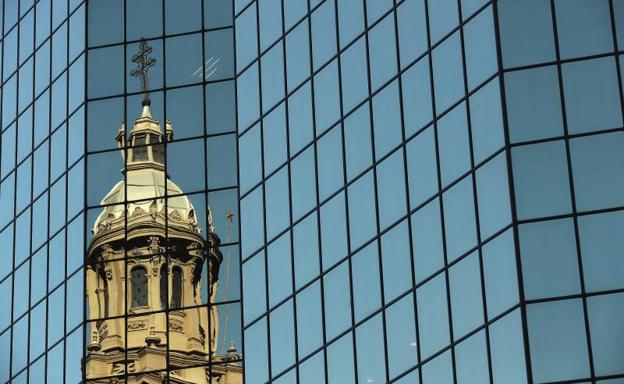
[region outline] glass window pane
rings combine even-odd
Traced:
[[[561,58],[564,59],[581,56],[585,56],[613,51],[613,46],[610,13],[608,0],[592,0],[566,1],[558,0],[555,2],[557,29]]]
[[[319,269],[319,252],[317,218],[317,214],[311,214],[295,226],[293,230],[295,277],[295,285],[297,289],[318,275]]]
[[[482,251],[484,278],[485,284],[488,319],[495,317],[520,301],[519,300],[515,253],[514,236],[513,231],[510,229],[505,232],[483,246]]]
[[[622,127],[622,116],[617,83],[617,70],[613,56],[606,58],[575,62],[563,65],[562,70],[564,93],[566,104],[566,112],[570,133],[586,132]]]
[[[267,326],[267,321],[263,318],[245,331],[244,335],[245,349],[245,383],[252,384],[258,384],[263,383],[267,380],[269,375],[268,368],[268,363]]]
[[[447,258],[449,262],[464,254],[477,244],[475,211],[474,208],[474,200],[472,184],[472,177],[468,176],[443,194],[445,232],[446,236],[447,250]]]
[[[260,117],[259,92],[259,83],[258,68],[257,64],[255,64],[238,77],[237,83],[238,123],[239,131],[242,131]]]
[[[326,1],[312,13],[311,19],[312,39],[313,69],[317,70],[333,56],[336,54],[336,37],[335,24],[334,1]]]
[[[369,35],[369,52],[371,88],[373,91],[377,89],[384,83],[397,73],[396,47],[395,40],[395,28],[393,14],[389,14],[370,30]]]
[[[486,239],[511,222],[511,209],[509,201],[509,194],[507,168],[507,160],[503,152],[476,171],[476,181],[479,216],[479,223],[481,238]]]
[[[410,135],[416,132],[426,124],[432,120],[433,114],[433,103],[431,95],[431,88],[428,58],[426,56],[402,74],[402,85],[403,107],[405,130],[406,135]]]
[[[429,20],[431,35],[431,43],[433,44],[437,43],[440,39],[451,31],[458,23],[458,11],[457,2],[454,0],[439,0],[437,1],[433,1],[427,4],[428,6]]]
[[[256,6],[250,6],[241,14],[237,17],[235,33],[236,37],[236,56],[237,60],[236,71],[239,72],[257,57],[258,53],[257,36],[257,23]]]
[[[291,161],[291,185],[292,211],[293,221],[297,220],[316,205],[316,182],[314,154],[314,149],[311,147]]]
[[[408,171],[408,179],[410,203],[411,208],[415,208],[432,195],[438,190],[437,165],[435,140],[433,127],[428,128],[406,144],[406,151]]]
[[[479,257],[478,252],[474,252],[450,268],[449,273],[450,294],[453,326],[453,336],[456,341],[482,324],[484,320],[483,311],[483,304],[481,290],[481,277],[479,267]]]
[[[310,57],[309,36],[308,23],[305,22],[300,24],[286,36],[286,55],[287,77],[288,90],[289,92],[310,76]]]
[[[503,62],[505,67],[512,67],[544,62],[555,60],[555,54],[551,8],[550,0],[529,0],[525,1],[507,0],[501,0],[498,5],[499,23]]]
[[[326,337],[328,340],[335,337],[351,325],[351,301],[349,283],[349,267],[347,263],[344,263],[339,266],[328,273],[323,277],[324,287],[325,323]]]
[[[356,249],[376,234],[376,216],[375,195],[373,192],[375,187],[373,173],[369,171],[368,173],[356,181],[348,187],[349,230],[352,249]]]
[[[363,383],[367,382],[380,383],[384,381],[386,376],[384,359],[384,335],[382,327],[382,318],[380,314],[360,325],[356,330],[356,349],[358,372],[358,381]]]
[[[262,173],[261,150],[260,126],[256,125],[239,139],[239,151],[240,155],[239,159],[241,169],[245,169],[245,172],[241,172],[240,179],[240,185],[241,193],[245,192],[260,181]]]
[[[534,380],[538,382],[553,381],[560,381],[586,377],[590,375],[585,329],[583,317],[583,307],[580,299],[557,301],[530,305],[527,308],[527,318],[532,367]]]
[[[527,382],[524,346],[524,340],[522,328],[522,322],[519,309],[492,324],[490,328],[490,341],[493,377],[494,384],[523,384]]]
[[[266,311],[266,288],[264,251],[245,262],[242,266],[243,290],[243,299],[246,304],[244,307],[244,320],[245,324],[250,322]]]
[[[340,104],[337,60],[335,60],[319,72],[314,79],[314,94],[315,108],[316,128],[316,134],[319,135],[336,122],[340,116]]]
[[[349,43],[360,33],[364,30],[364,13],[363,9],[365,3],[361,0],[337,0],[338,10],[339,37],[341,48],[345,47]]]
[[[261,246],[264,240],[263,231],[259,231],[258,228],[262,228],[264,213],[263,204],[262,187],[259,187],[240,201],[241,209],[241,238],[247,239],[242,244],[242,249],[241,251],[244,258]]]
[[[466,66],[468,81],[468,88],[471,90],[497,71],[498,67],[497,60],[497,55],[492,8],[490,7],[481,12],[464,27],[464,47],[466,55]]]
[[[401,66],[403,68],[413,61],[425,51],[427,50],[427,34],[425,18],[425,9],[423,0],[406,0],[397,7],[397,19],[399,39],[399,47]]]
[[[597,214],[578,217],[578,221],[585,287],[587,291],[595,291],[624,288],[624,282],[621,278],[624,274],[624,260],[621,256],[624,252],[624,240],[618,229],[624,226],[624,214],[620,212]]]
[[[620,132],[575,139],[570,142],[571,155],[577,206],[578,210],[587,210],[614,207],[622,204],[622,197],[624,190],[624,178],[619,165],[624,161],[624,155],[621,150],[624,141],[624,137]]]
[[[309,81],[288,98],[288,110],[289,132],[289,142],[291,154],[295,154],[313,138],[313,114],[311,92],[311,87]]]
[[[622,374],[624,371],[624,364],[621,357],[624,353],[624,346],[621,342],[624,332],[621,325],[624,321],[624,294],[618,293],[619,294],[602,295],[589,298],[587,303],[594,365],[596,371],[596,375],[609,375]]]
[[[413,295],[411,294],[403,298],[386,309],[386,332],[388,355],[389,374],[391,379],[417,363],[417,342],[414,312],[415,312]]]
[[[333,129],[318,140],[317,146],[319,177],[319,200],[323,201],[343,185],[344,179],[342,161],[342,136],[339,124],[333,128]]]
[[[403,153],[401,150],[397,151],[377,166],[377,183],[378,205],[380,230],[383,230],[405,215],[407,206],[406,198],[405,179],[405,167]]]
[[[372,105],[373,109],[373,122],[374,132],[375,154],[376,159],[379,159],[388,153],[400,143],[402,139],[402,133],[401,116],[398,86],[398,82],[396,80],[373,97]]]
[[[281,35],[282,29],[282,6],[280,0],[258,0],[258,6],[260,25],[260,50],[263,51]]]
[[[291,263],[290,240],[290,233],[287,232],[267,246],[267,261],[268,275],[267,273],[269,300],[269,308],[277,304],[292,293],[292,274]]]
[[[381,239],[382,264],[384,283],[384,291],[385,303],[390,302],[410,288],[412,284],[412,276],[411,272],[409,234],[408,221],[405,220],[384,234]]]
[[[352,179],[372,164],[372,145],[371,143],[369,106],[367,102],[344,120],[345,148],[345,152],[347,171],[347,175],[348,181]]]
[[[423,383],[449,384],[453,384],[453,374],[452,357],[450,351],[446,351],[424,365],[422,369]]]
[[[270,312],[270,323],[271,369],[272,377],[294,363],[295,357],[294,332],[294,326],[293,321],[294,317],[292,299]]]
[[[433,50],[433,69],[435,96],[436,113],[438,115],[447,109],[464,95],[464,84],[461,46],[459,33],[456,32]]]
[[[496,78],[470,97],[470,115],[474,160],[476,165],[498,150],[503,146],[505,141],[502,116],[500,89],[499,79]],[[509,102],[506,109],[509,111]]]
[[[296,296],[297,308],[297,333],[298,353],[300,357],[304,357],[317,348],[322,344],[323,337],[322,320],[322,313],[320,283],[316,282],[305,289]]]
[[[509,127],[510,141],[515,142],[533,140],[563,135],[562,113],[558,77],[556,67],[550,66],[505,73],[505,84]]]
[[[412,235],[414,258],[414,266],[416,278],[416,284],[428,277],[444,265],[444,259],[440,204],[438,199],[435,199],[417,211],[412,216]]]
[[[440,156],[440,167],[442,183],[442,187],[445,187],[465,173],[471,168],[470,143],[467,121],[467,116],[465,103],[461,103],[438,121],[438,137]]]
[[[346,255],[347,251],[346,221],[345,206],[345,198],[344,193],[340,193],[322,206],[320,211],[321,231],[321,237],[323,265],[323,269],[326,269]]]
[[[289,191],[288,168],[282,168],[279,172],[269,178],[265,183],[265,205],[265,217],[267,236],[267,241],[269,241],[288,226],[290,213],[289,204]]]
[[[368,94],[368,78],[367,61],[365,39],[361,38],[347,49],[341,56],[341,65],[343,106],[345,113],[349,111],[365,98]]]
[[[353,342],[351,333],[349,333],[327,347],[327,365],[328,384],[351,384],[355,382],[354,360],[353,351]]]
[[[448,344],[450,340],[449,332],[447,299],[445,279],[444,275],[440,274],[430,281],[425,284],[416,290],[417,298],[418,319],[421,359],[427,358]]]
[[[455,349],[457,376],[457,384],[485,383],[489,382],[489,378],[486,343],[485,332],[481,331],[466,340],[461,342]]]
[[[285,162],[287,155],[287,141],[285,108],[283,103],[270,113],[264,119],[263,133],[264,161],[264,170],[267,175],[273,172],[274,170]]]
[[[525,295],[527,299],[531,299],[580,293],[580,285],[577,254],[575,244],[574,227],[571,219],[558,220],[524,224],[519,227],[519,232]]]
[[[518,216],[519,219],[525,219],[566,213],[571,211],[571,205],[566,155],[564,143],[559,141],[544,143],[512,148],[512,157],[514,185]]]
[[[279,101],[284,97],[284,80],[283,51],[282,44],[280,41],[261,57],[262,95],[262,112],[265,113]]]

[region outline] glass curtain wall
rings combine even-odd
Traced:
[[[621,357],[623,284],[622,243],[617,235],[624,196],[621,49],[624,33],[624,2],[616,0],[386,0],[236,0],[235,5],[236,82],[240,188],[245,383],[478,383],[619,382],[624,376]]]
[[[7,0],[2,2],[1,22],[2,28],[1,50],[2,62],[0,160],[0,321],[0,383],[80,382],[83,339],[83,251],[85,156],[84,140],[85,90],[85,31],[86,7],[83,1],[29,1]]]

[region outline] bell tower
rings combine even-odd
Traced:
[[[232,346],[225,355],[217,355],[217,342],[219,329],[217,307],[209,305],[215,301],[221,261],[220,240],[215,231],[208,211],[206,238],[202,236],[194,207],[182,191],[165,173],[164,143],[173,139],[173,124],[167,120],[163,134],[160,124],[151,116],[147,85],[147,68],[139,66],[145,96],[140,117],[135,120],[131,131],[127,136],[125,124],[121,125],[116,139],[126,164],[123,180],[118,182],[102,200],[103,209],[92,228],[93,237],[87,249],[86,294],[88,302],[89,336],[85,366],[87,383],[113,383],[122,382],[142,384],[163,383],[242,384],[242,369],[236,363],[241,357]],[[151,49],[143,41],[138,55],[147,55]],[[207,297],[208,303],[202,303],[202,296]]]

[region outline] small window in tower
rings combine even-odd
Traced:
[[[163,264],[160,271],[160,295],[161,309],[163,310],[167,309],[167,304],[168,288],[168,284],[167,269],[166,264]]]
[[[132,151],[133,154],[132,161],[148,161],[146,142],[146,135],[138,135],[135,137],[134,144],[135,148]]]
[[[131,307],[134,308],[140,307],[144,307],[148,306],[148,298],[147,273],[145,267],[134,267],[131,272]]]
[[[164,164],[164,149],[163,144],[157,144],[152,146],[152,148],[153,160],[158,163]]]
[[[181,308],[182,290],[182,270],[178,267],[174,267],[172,271],[172,291],[171,308]]]

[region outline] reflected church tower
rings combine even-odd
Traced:
[[[155,62],[149,58],[150,47],[142,41],[139,52],[133,59],[139,66],[132,74],[141,77],[144,96],[142,112],[127,136],[123,122],[116,138],[126,165],[123,180],[118,182],[102,200],[103,209],[92,228],[93,237],[87,250],[86,292],[89,320],[87,354],[85,364],[87,383],[122,383],[126,372],[129,376],[127,382],[140,384],[185,383],[242,384],[242,370],[235,362],[241,358],[232,345],[225,356],[216,354],[219,329],[217,307],[202,305],[202,291],[211,304],[216,298],[219,269],[223,257],[219,248],[220,240],[215,231],[208,211],[206,240],[202,235],[193,205],[180,189],[165,173],[164,143],[173,139],[173,124],[167,120],[163,134],[159,122],[151,116],[146,72]]]

